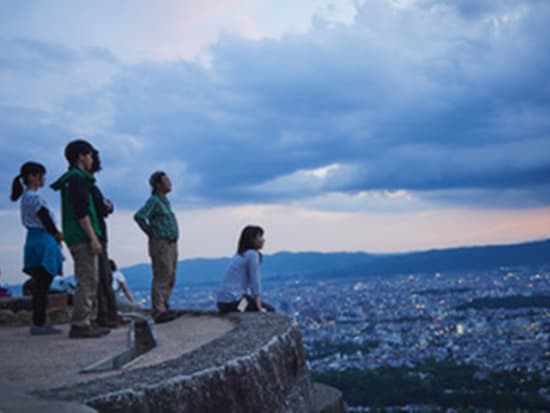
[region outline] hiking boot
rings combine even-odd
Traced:
[[[105,329],[100,327],[95,327],[91,325],[86,325],[82,326],[72,325],[69,334],[69,338],[98,338],[108,334],[109,330],[107,328],[105,333]]]
[[[116,320],[108,319],[110,320],[105,321],[101,320],[103,321],[96,320],[95,325],[98,327],[110,329],[114,329],[120,326],[120,323]]]
[[[51,325],[47,324],[39,326],[33,325],[30,328],[30,334],[33,335],[50,335],[61,334],[62,330]]]
[[[164,312],[159,314],[155,317],[154,318],[155,324],[159,324],[171,321],[177,318],[177,314],[171,311],[166,311]]]

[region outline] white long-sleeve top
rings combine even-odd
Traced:
[[[221,287],[218,293],[217,300],[219,302],[227,303],[237,301],[245,294],[255,296],[261,294],[260,269],[260,257],[259,252],[253,249],[249,249],[241,254],[234,254],[224,276]]]

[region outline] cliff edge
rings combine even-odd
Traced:
[[[32,395],[42,399],[61,400],[82,403],[100,412],[264,412],[343,412],[343,406],[340,393],[336,390],[311,383],[302,344],[300,331],[288,318],[275,314],[243,313],[221,316],[212,313],[193,314],[182,314],[181,320],[161,325],[167,332],[174,328],[187,329],[185,319],[195,319],[199,321],[193,328],[200,330],[200,318],[214,319],[232,326],[216,338],[190,351],[182,352],[178,350],[186,345],[176,337],[159,339],[159,348],[151,351],[154,362],[137,361],[131,368],[87,380],[84,385],[81,383],[31,391]],[[101,345],[101,340],[96,340],[95,345]]]

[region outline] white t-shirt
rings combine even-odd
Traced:
[[[39,195],[37,191],[25,190],[23,193],[20,204],[21,218],[22,224],[27,228],[40,228],[44,229],[44,227],[37,215],[37,212],[44,206],[48,211],[53,223],[55,224],[55,220],[50,211],[45,200]]]
[[[122,283],[126,283],[126,281],[125,276],[118,270],[112,273],[112,275],[113,280],[112,281],[112,289],[116,292],[120,290],[120,284]]]

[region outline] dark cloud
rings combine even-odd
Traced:
[[[87,136],[98,144],[105,160],[101,178],[108,192],[118,193],[122,206],[133,206],[147,194],[146,178],[153,169],[166,169],[175,181],[174,201],[182,205],[215,205],[255,201],[288,202],[330,193],[356,194],[364,191],[407,190],[433,202],[508,206],[549,205],[547,190],[550,179],[550,93],[548,78],[550,71],[550,30],[546,22],[550,16],[549,3],[533,1],[453,1],[424,1],[414,8],[400,9],[383,2],[368,2],[359,7],[353,25],[315,25],[309,33],[276,39],[250,40],[225,35],[211,49],[212,62],[208,68],[184,61],[122,64],[106,50],[90,50],[83,54],[37,46],[37,62],[47,68],[51,63],[91,58],[116,66],[116,74],[103,87],[65,99],[63,110],[81,115],[89,110],[108,122],[106,127]],[[121,190],[125,182],[137,183]]]
[[[22,37],[13,39],[0,38],[0,71],[12,71],[28,73],[35,75],[39,75],[45,71],[51,71],[63,69],[76,63],[79,59],[78,54],[70,49],[60,45],[56,45],[32,39]]]
[[[235,202],[257,199],[258,193],[250,189],[299,170],[315,169],[329,164],[356,165],[354,176],[317,185],[315,191],[333,190],[352,191],[379,189],[438,190],[453,188],[533,188],[535,198],[540,186],[550,183],[550,161],[535,155],[550,148],[549,126],[550,93],[547,87],[549,32],[541,22],[541,13],[548,17],[548,7],[541,3],[527,2],[517,20],[497,28],[482,22],[486,13],[516,12],[515,1],[499,6],[491,2],[456,4],[466,17],[433,14],[431,6],[402,17],[396,10],[385,9],[387,29],[372,26],[378,17],[366,2],[352,26],[320,27],[305,35],[288,36],[278,40],[251,41],[227,36],[212,48],[212,68],[206,69],[186,63],[132,67],[113,83],[118,132],[149,136],[159,156],[182,161],[201,178],[195,195],[216,202]],[[458,19],[460,25],[446,30],[440,18]],[[430,30],[416,27],[427,19],[434,25]],[[411,20],[408,29],[399,27],[405,17]],[[514,168],[519,156],[528,159]],[[272,197],[285,197],[279,192]]]
[[[419,3],[428,8],[439,8],[443,6],[446,6],[455,10],[463,16],[467,18],[477,19],[481,17],[493,16],[501,13],[505,13],[511,10],[527,7],[539,6],[544,5],[545,0],[525,0],[521,1],[513,0],[420,0]]]

